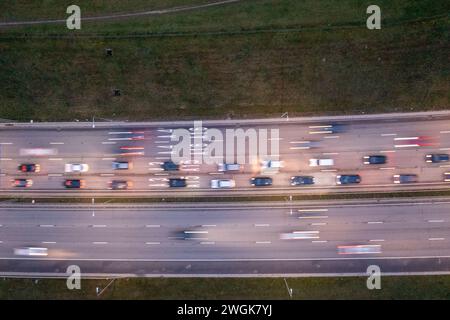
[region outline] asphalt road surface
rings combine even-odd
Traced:
[[[340,133],[318,133],[316,126],[331,124],[325,121],[308,123],[284,122],[264,124],[242,122],[237,125],[214,125],[204,122],[202,131],[194,131],[194,124],[179,126],[169,123],[156,126],[151,123],[147,125],[107,126],[92,128],[69,126],[49,128],[38,124],[26,128],[18,126],[1,126],[0,131],[0,195],[18,195],[29,194],[47,196],[81,196],[112,195],[116,196],[181,195],[203,196],[216,195],[321,193],[359,191],[382,191],[387,192],[412,189],[448,189],[449,183],[444,181],[444,173],[450,171],[450,162],[430,163],[425,162],[425,155],[432,153],[450,153],[450,121],[447,117],[428,119],[396,119],[393,115],[392,119],[364,121],[360,120],[345,122]],[[202,156],[208,153],[210,142],[206,139],[205,128],[215,128],[224,134],[224,152],[226,158],[226,130],[240,128],[244,130],[254,129],[258,134],[267,129],[268,135],[263,144],[268,148],[268,156],[250,159],[248,155],[250,148],[248,144],[244,147],[244,159],[239,173],[219,172],[217,164],[205,164]],[[173,129],[184,128],[191,131],[191,160],[181,165],[180,171],[166,172],[161,169],[161,163],[171,159],[176,141],[172,141]],[[363,181],[358,185],[337,186],[335,176],[340,174],[359,174]],[[306,175],[315,177],[315,185],[290,187],[290,176]],[[211,190],[210,185],[212,179],[235,179],[236,187],[232,189]],[[277,172],[263,172],[261,162],[268,159],[280,159],[284,166]],[[416,183],[398,185],[393,183],[393,174],[415,174],[419,177]],[[250,179],[256,176],[271,176],[274,184],[270,187],[256,188],[250,185]],[[86,163],[90,167],[88,172],[75,174],[64,172],[67,163]],[[87,187],[82,190],[66,190],[63,186],[65,179],[84,179]],[[378,165],[365,165],[362,158],[368,155],[387,155],[387,163]],[[41,165],[41,173],[20,173],[17,168],[20,163],[37,163]],[[125,180],[134,184],[130,190],[109,190],[109,183],[113,180]],[[10,181],[19,178],[33,179],[33,186],[27,189],[13,188]],[[185,177],[188,182],[186,188],[168,188],[168,178]],[[311,158],[332,159],[335,165],[323,167],[312,167],[308,164]],[[116,160],[133,162],[133,169],[123,171],[113,170],[111,163]],[[27,151],[34,148],[52,149],[53,154],[38,157],[27,155]],[[235,143],[233,150],[236,156],[243,154],[236,149],[243,144]],[[123,156],[123,152],[138,152],[142,154],[133,156]],[[272,128],[278,130],[278,136],[270,134]],[[122,150],[123,147],[139,148],[134,150]]]
[[[24,205],[2,204],[0,208],[0,270],[3,274],[14,273],[62,273],[71,264],[78,264],[91,274],[213,274],[255,274],[334,273],[364,272],[369,264],[383,265],[388,272],[415,272],[448,271],[450,264],[450,198],[437,201],[425,200],[421,202],[400,200],[383,203],[369,202],[362,203],[345,201],[304,204],[298,202],[288,203],[242,204],[190,204],[150,206],[141,205],[117,206],[100,205],[86,206]],[[14,254],[14,249],[23,247],[43,247],[48,249],[48,257],[19,256]],[[374,249],[371,253],[355,253],[343,254],[337,249],[342,246],[353,248],[357,246]],[[283,239],[283,235],[294,233],[304,237],[295,239]],[[197,231],[194,238],[186,237],[185,231]]]

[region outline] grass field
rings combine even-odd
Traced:
[[[229,278],[225,279],[203,278],[133,278],[115,280],[98,298],[96,294],[96,286],[103,290],[111,280],[81,280],[81,290],[67,290],[66,280],[30,279],[0,279],[0,299],[181,299],[185,300],[192,299],[282,299],[286,300],[290,299],[283,278]],[[344,300],[355,299],[450,299],[450,276],[386,276],[381,279],[381,290],[367,290],[365,277],[309,278],[287,278],[288,286],[293,289],[293,299],[340,299]]]
[[[449,76],[448,47],[449,23],[447,17],[410,22],[415,19],[440,15],[448,11],[448,4],[428,0],[416,1],[381,1],[384,23],[382,30],[370,31],[365,28],[367,1],[351,1],[313,0],[257,1],[249,0],[238,4],[158,17],[85,24],[79,34],[71,35],[57,26],[9,29],[0,30],[0,118],[24,120],[66,120],[99,118],[136,120],[279,116],[285,112],[296,115],[342,114],[445,109],[449,107]],[[18,18],[30,1],[19,1],[18,4],[5,4]],[[111,4],[89,12],[123,10]],[[41,16],[46,12],[30,4],[33,15]],[[104,50],[109,47],[114,49],[113,57],[105,57]],[[116,88],[122,89],[122,96],[114,97],[111,91]],[[182,33],[177,36],[164,34],[156,36],[158,32]],[[134,1],[137,9],[142,9],[143,1]]]

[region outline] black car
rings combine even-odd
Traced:
[[[65,187],[71,189],[78,189],[83,188],[85,187],[85,183],[84,180],[74,179],[68,179],[70,180],[66,180],[64,184]]]
[[[291,186],[304,185],[309,185],[314,184],[314,177],[310,176],[295,176],[291,177]]]
[[[427,154],[425,157],[426,162],[433,163],[448,162],[450,159],[449,155],[447,154]]]
[[[341,184],[359,184],[361,181],[361,177],[358,175],[337,175],[336,178],[336,183],[340,185]]]
[[[132,183],[124,180],[113,180],[110,185],[112,190],[126,190],[131,187]]]
[[[254,186],[268,186],[272,185],[272,178],[268,177],[255,177],[251,179],[251,184]]]
[[[171,178],[173,179],[169,179],[169,186],[172,187],[176,187],[174,188],[181,187],[186,187],[187,185],[186,179],[182,178]]]
[[[386,162],[387,157],[383,155],[371,155],[367,156],[364,156],[363,159],[364,164],[385,164]]]
[[[22,172],[39,172],[40,170],[40,165],[38,164],[21,164],[20,166],[19,164],[18,170]]]
[[[166,171],[178,171],[179,169],[179,165],[176,164],[172,161],[166,161],[160,166]]]

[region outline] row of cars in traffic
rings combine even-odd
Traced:
[[[336,185],[360,184],[361,180],[361,176],[357,174],[336,175]],[[271,173],[277,172],[283,165],[283,161],[267,160],[261,163],[261,168],[262,172]],[[314,177],[310,176],[294,176],[290,178],[290,186],[314,185],[315,181]],[[89,165],[81,163],[71,163],[65,165],[65,172],[73,174],[78,173],[85,173],[89,171]],[[212,179],[210,185],[214,189],[233,188],[237,185],[233,179]],[[394,174],[393,179],[394,184],[413,183],[418,181],[418,176],[415,174]],[[363,163],[370,165],[378,165],[387,163],[387,157],[384,155],[369,155],[363,157]],[[271,186],[273,181],[271,177],[267,176],[257,176],[250,179],[250,184],[257,187]],[[218,172],[240,172],[242,168],[241,164],[233,163],[218,163]],[[110,189],[117,190],[124,190],[132,188],[133,184],[131,181],[123,180],[114,180],[109,183]],[[426,162],[433,163],[449,162],[450,158],[448,154],[428,154],[424,157]],[[85,180],[81,179],[65,179],[63,186],[69,189],[80,189],[86,186]],[[174,188],[180,188],[188,186],[186,177],[168,178],[168,186]],[[38,173],[41,169],[40,165],[27,163],[19,165],[18,170],[24,173]],[[308,164],[312,167],[331,166],[335,165],[333,159],[310,159]],[[129,170],[133,168],[133,163],[129,161],[114,161],[112,164],[112,170]],[[31,187],[33,183],[32,179],[26,178],[19,178],[12,181],[14,187],[24,188]],[[180,171],[180,165],[170,161],[166,161],[161,164],[161,169],[165,171]],[[450,171],[444,174],[444,182],[450,182]]]

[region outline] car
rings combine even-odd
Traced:
[[[272,184],[272,178],[268,177],[253,177],[250,181],[252,186],[271,186]]]
[[[113,169],[116,170],[125,170],[132,169],[133,166],[131,162],[125,161],[114,161],[112,165]]]
[[[164,170],[165,171],[178,171],[180,166],[172,161],[165,161],[161,166]]]
[[[310,176],[294,176],[290,178],[291,184],[290,182],[291,186],[306,185],[310,185],[315,183],[314,177]]]
[[[140,156],[144,155],[144,150],[145,148],[141,146],[123,146],[119,148],[120,150],[120,155],[123,156]]]
[[[397,148],[410,147],[420,147],[433,146],[437,144],[435,138],[428,136],[416,136],[414,137],[402,137],[394,138],[395,143],[401,143],[393,145]]]
[[[366,164],[385,164],[387,159],[387,157],[383,155],[369,155],[363,157],[363,163]]]
[[[337,175],[336,178],[336,182],[338,185],[349,184],[359,184],[361,181],[361,177],[358,175]]]
[[[71,189],[77,189],[84,188],[85,186],[85,182],[84,180],[76,179],[69,179],[65,181],[64,184],[65,187]]]
[[[395,184],[413,183],[417,182],[417,175],[413,174],[397,174],[392,176]]]
[[[317,125],[309,126],[309,129],[311,129],[310,134],[332,134],[344,132],[345,127],[341,124],[330,124],[326,125]]]
[[[435,163],[446,162],[450,161],[450,158],[448,154],[427,154],[425,157],[426,162],[431,163]]]
[[[284,233],[280,234],[280,239],[283,240],[290,240],[309,239],[318,239],[319,237],[319,231],[295,231],[288,233]]]
[[[283,167],[283,163],[282,161],[272,160],[266,160],[261,163],[261,168],[264,170],[276,170]]]
[[[18,166],[18,170],[25,173],[28,172],[40,172],[40,165],[38,164],[21,164]]]
[[[32,186],[33,185],[33,181],[30,179],[17,179],[13,180],[13,186],[16,187],[20,187],[27,188]]]
[[[381,253],[381,246],[379,245],[354,245],[352,246],[337,246],[338,254],[368,254]]]
[[[450,172],[445,172],[444,175],[444,182],[450,182]]]
[[[47,248],[33,247],[24,247],[20,248],[16,248],[14,249],[14,253],[15,255],[24,256],[48,256],[48,250]]]
[[[112,180],[110,184],[110,188],[113,190],[126,190],[132,187],[132,185],[133,185],[131,181],[119,180]]]
[[[231,188],[235,187],[235,181],[231,179],[213,179],[215,180],[211,180],[211,188],[215,189],[220,188]]]
[[[241,165],[236,163],[219,163],[218,166],[218,170],[219,172],[234,171],[240,171],[241,167]]]
[[[309,162],[309,166],[315,167],[316,166],[333,166],[334,164],[334,160],[332,159],[310,159]]]
[[[75,163],[77,164],[66,164],[65,167],[65,172],[69,173],[72,172],[86,172],[89,170],[89,166],[86,164],[81,164]]]
[[[173,178],[169,179],[169,186],[172,187],[176,188],[181,187],[185,187],[187,186],[187,182],[185,178]]]
[[[204,240],[202,241],[208,240],[208,234],[209,234],[208,230],[203,229],[199,226],[200,227],[192,227],[191,229],[183,230],[176,232],[175,233],[175,238],[182,240],[195,240],[199,241],[200,240]]]

